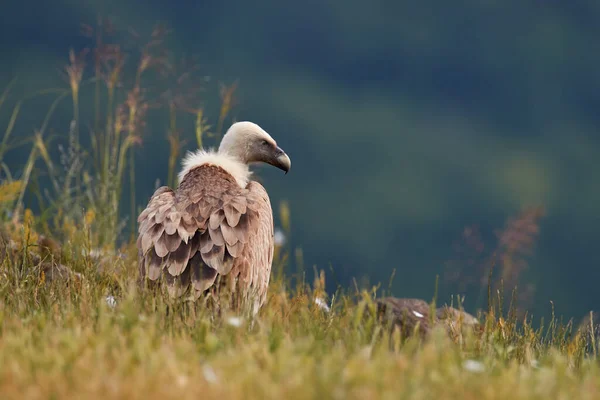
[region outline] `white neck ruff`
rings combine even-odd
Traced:
[[[189,173],[192,169],[202,165],[208,164],[217,166],[223,169],[234,177],[236,181],[241,188],[245,188],[249,181],[252,173],[249,169],[248,165],[241,162],[237,159],[226,153],[220,153],[214,150],[205,150],[201,149],[194,152],[188,152],[182,163],[183,168],[178,175],[179,182],[181,182],[187,173]]]

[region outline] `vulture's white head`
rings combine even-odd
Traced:
[[[248,166],[253,163],[266,163],[274,166],[282,170],[287,174],[291,167],[291,161],[288,155],[281,149],[270,135],[257,124],[247,121],[241,121],[233,124],[224,135],[217,152],[201,150],[195,153],[189,153],[183,162],[183,169],[179,175],[180,182],[187,173],[192,169],[203,164],[213,164],[221,167],[233,175],[241,187],[246,187],[251,173]]]
[[[281,169],[287,173],[291,166],[291,161],[287,154],[280,148],[272,137],[258,125],[254,123],[246,121],[242,121],[233,124],[226,133],[223,138],[219,147],[219,154],[229,154],[245,164],[257,162],[262,162],[270,164]]]

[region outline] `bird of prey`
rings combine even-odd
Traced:
[[[267,132],[255,123],[244,121],[234,123],[223,137],[217,150],[203,149],[190,153],[184,158],[177,189],[164,186],[157,189],[138,218],[139,225],[137,242],[140,280],[144,282],[165,282],[170,296],[177,297],[187,295],[196,300],[211,290],[225,288],[231,293],[238,305],[247,304],[255,315],[265,302],[269,282],[274,249],[273,213],[268,193],[260,183],[252,179],[249,166],[254,163],[266,163],[288,172],[291,166],[290,158]]]

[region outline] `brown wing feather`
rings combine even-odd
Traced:
[[[266,191],[260,183],[252,181],[247,187],[249,193],[246,197],[248,201],[246,212],[238,225],[232,229],[238,230],[236,237],[240,241],[234,246],[240,246],[233,250],[236,254],[231,274],[237,277],[237,287],[246,297],[251,296],[252,305],[255,313],[263,305],[266,300],[267,291],[269,283],[274,250],[273,227],[273,218],[270,200]]]
[[[146,208],[138,218],[139,228],[138,247],[141,277],[155,281],[163,277],[172,295],[181,296],[191,285],[193,297],[197,298],[214,284],[219,274],[226,276],[244,297],[255,296],[252,304],[255,312],[265,302],[273,255],[273,220],[271,206],[268,195],[263,186],[256,182],[250,182],[246,188],[240,188],[234,178],[223,169],[210,165],[203,165],[192,170],[185,176],[176,192],[167,187],[160,187],[151,198]]]

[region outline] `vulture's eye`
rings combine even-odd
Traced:
[[[269,146],[269,142],[266,140],[262,140],[261,144],[264,146]]]

